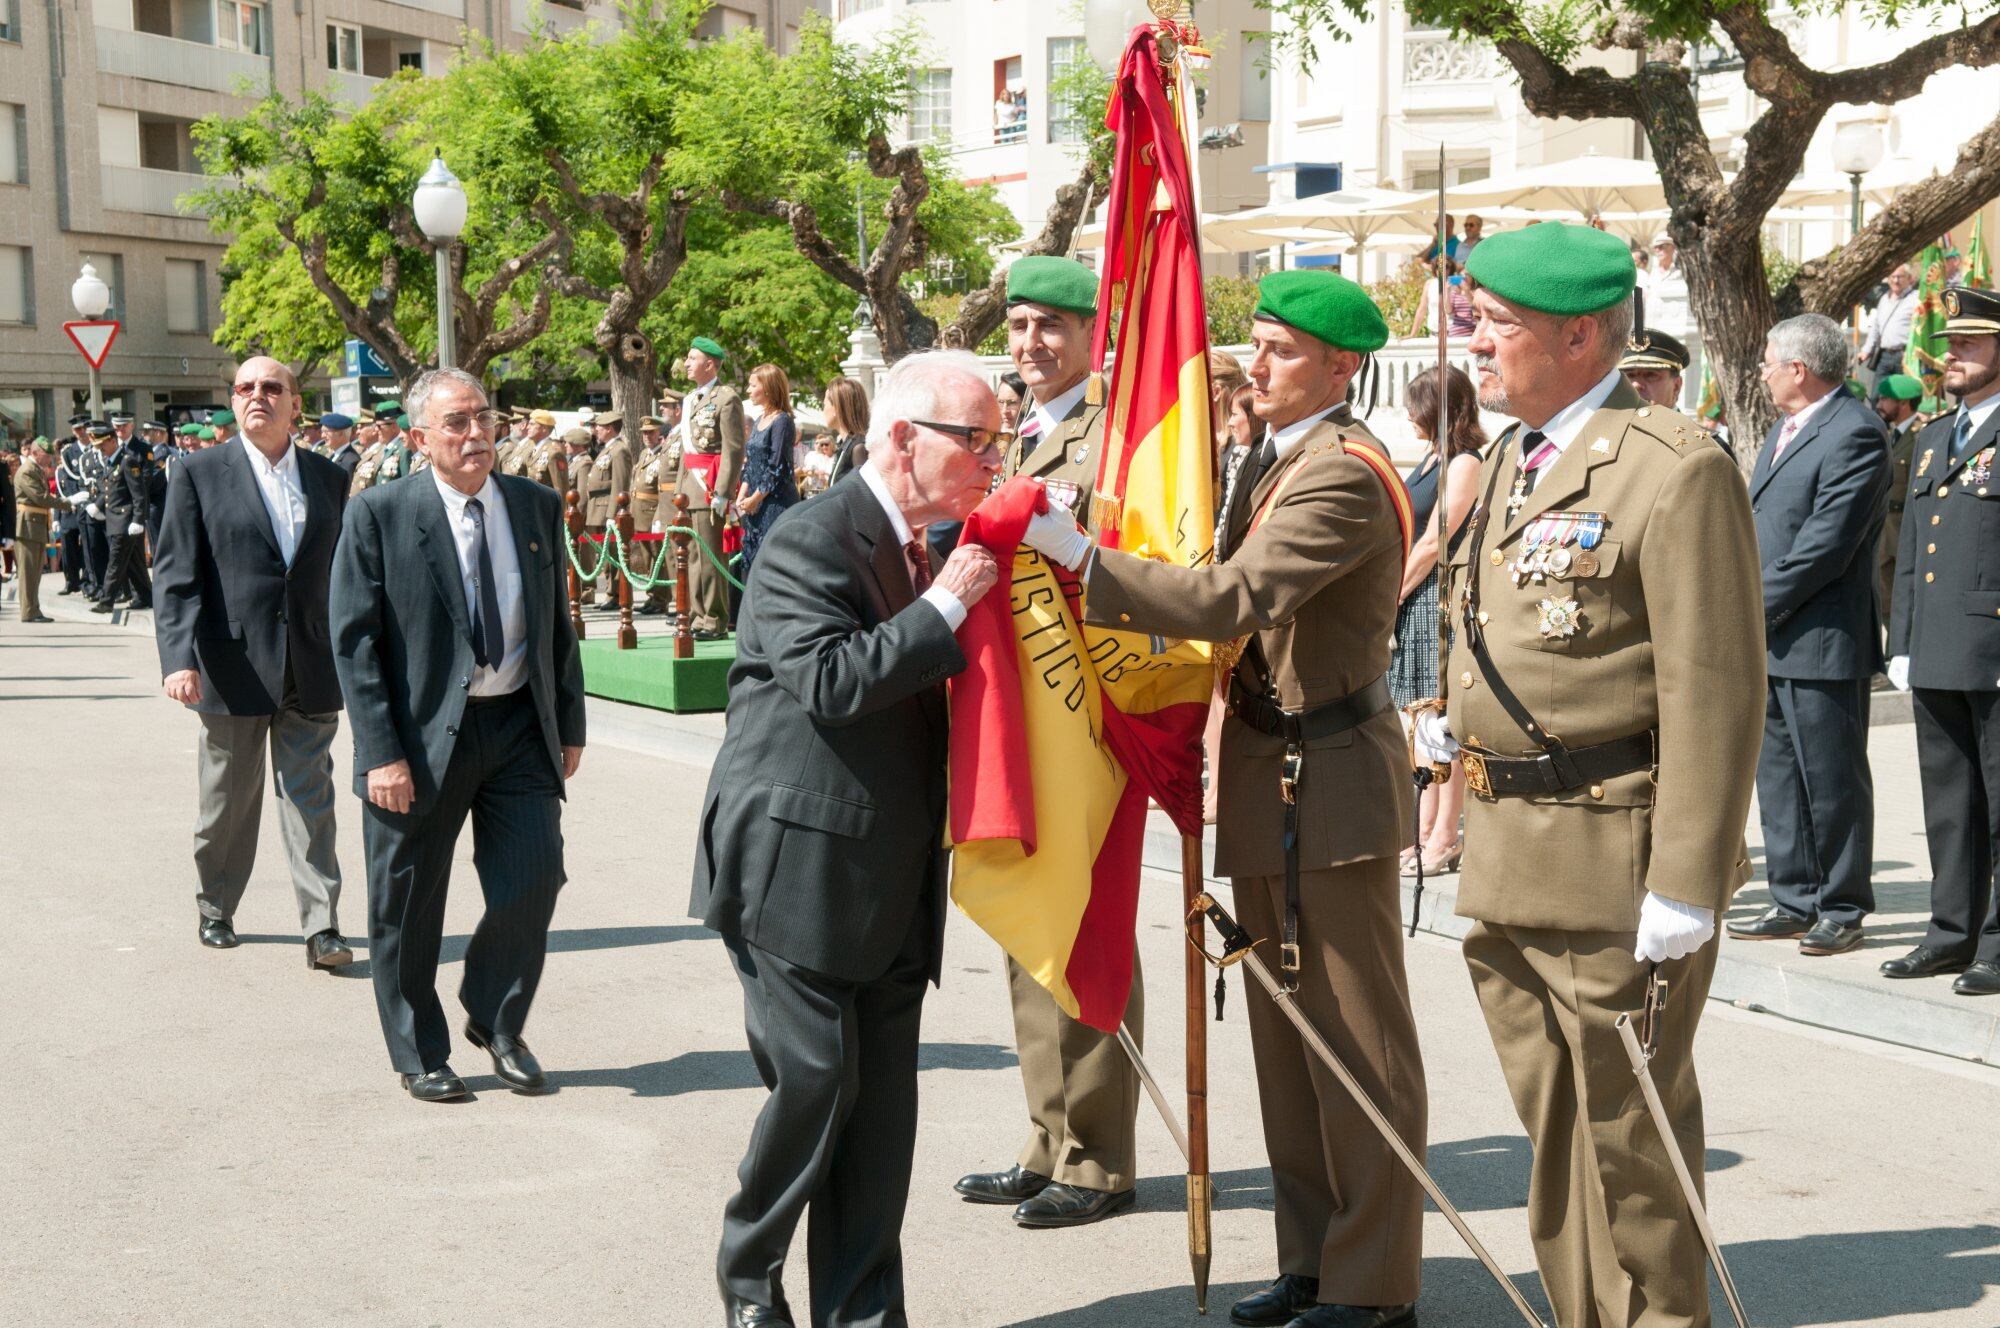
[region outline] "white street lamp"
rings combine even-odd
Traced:
[[[1098,67],[1116,75],[1131,30],[1140,24],[1154,21],[1155,15],[1146,0],[1085,0],[1083,7],[1084,36],[1089,56]]]
[[[100,320],[110,307],[112,294],[109,287],[99,276],[93,264],[84,262],[80,275],[71,287],[72,303],[80,318],[86,321]],[[103,417],[101,371],[94,363],[89,368],[89,411],[93,420]]]
[[[1835,134],[1833,142],[1833,159],[1837,170],[1850,176],[1852,187],[1851,218],[1851,235],[1857,235],[1862,226],[1861,176],[1879,165],[1885,150],[1883,137],[1877,125],[1864,121],[1855,121],[1842,126]]]
[[[455,340],[452,314],[451,247],[464,230],[468,208],[467,197],[458,179],[443,162],[440,150],[415,190],[412,206],[418,226],[435,247],[438,318],[438,367],[452,367],[455,362]]]

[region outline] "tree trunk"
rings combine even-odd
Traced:
[[[1765,339],[1776,318],[1776,305],[1769,291],[1761,250],[1753,245],[1719,245],[1680,250],[1678,261],[1686,272],[1692,313],[1701,332],[1701,352],[1716,379],[1733,450],[1746,473],[1777,412],[1764,388],[1761,371]]]
[[[622,416],[622,435],[640,448],[640,424],[643,417],[654,412],[657,396],[655,349],[649,338],[635,328],[621,330],[613,326],[612,316],[608,312],[597,328],[597,343],[605,358],[611,389],[613,409]]]

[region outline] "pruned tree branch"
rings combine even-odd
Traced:
[[[1087,160],[1077,178],[1059,188],[1045,216],[1042,231],[1023,248],[1023,255],[1068,255],[1075,232],[1087,214],[1101,176],[1095,162]],[[1005,319],[1006,270],[997,270],[987,285],[966,295],[954,320],[939,332],[940,346],[970,349],[981,344]]]
[[[1833,73],[1813,74],[1830,101],[1849,104],[1888,104],[1908,99],[1919,92],[1932,75],[1951,67],[1985,68],[2000,61],[2000,12],[1974,25],[1934,35],[1877,64]]]

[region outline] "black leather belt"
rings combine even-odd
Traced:
[[[1385,675],[1359,691],[1302,711],[1288,711],[1269,698],[1252,696],[1243,690],[1240,683],[1235,684],[1234,712],[1238,718],[1260,733],[1285,739],[1288,743],[1313,741],[1351,730],[1391,706],[1392,701]]]
[[[1657,758],[1657,730],[1648,730],[1634,735],[1582,748],[1564,748],[1569,769],[1560,769],[1557,761],[1547,753],[1533,757],[1505,757],[1467,746],[1460,749],[1470,792],[1486,800],[1510,796],[1540,796],[1562,794],[1653,766]]]

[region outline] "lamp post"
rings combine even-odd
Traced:
[[[1842,126],[1836,133],[1832,144],[1835,169],[1849,175],[1852,187],[1850,240],[1862,229],[1861,177],[1880,163],[1885,149],[1882,134],[1876,126],[1862,120]]]
[[[79,278],[71,286],[72,303],[80,318],[87,321],[101,320],[111,305],[111,291],[90,262],[84,262]],[[103,413],[100,369],[92,363],[89,369],[89,411],[93,420],[101,418]]]
[[[456,358],[452,305],[451,252],[453,243],[463,232],[467,215],[467,197],[458,179],[443,162],[440,149],[415,190],[412,205],[418,227],[435,245],[438,322],[438,367],[454,367]]]

